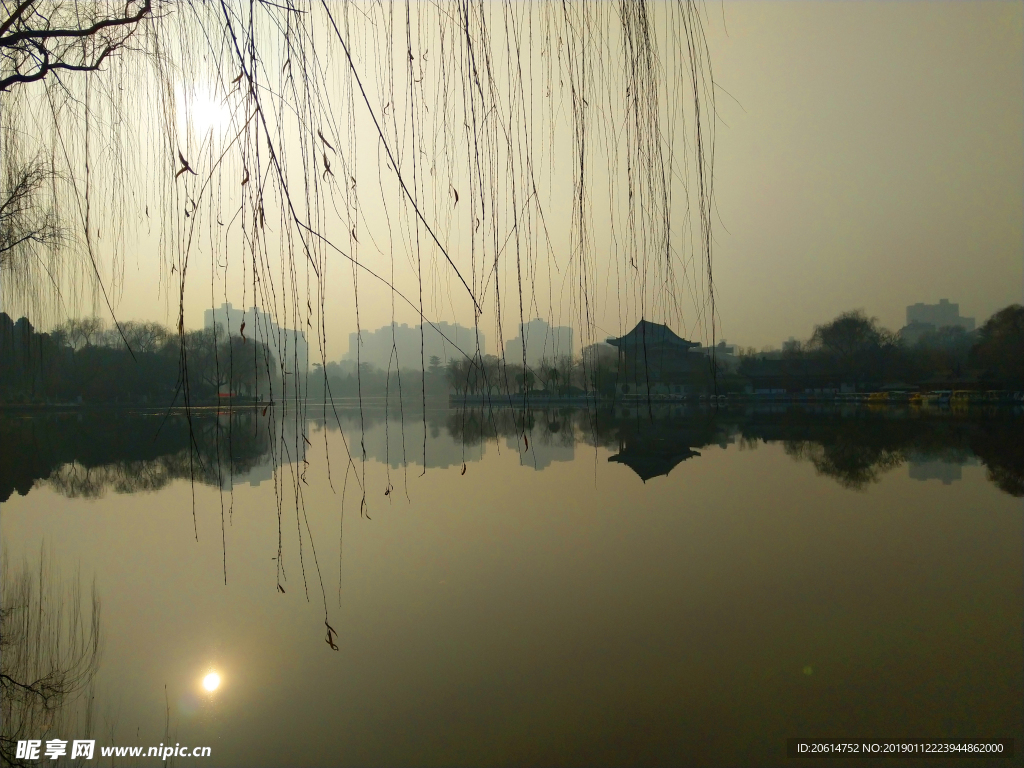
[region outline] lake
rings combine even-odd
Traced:
[[[964,411],[822,406],[630,407],[601,410],[407,410],[310,404],[301,409],[216,413],[170,414],[110,410],[41,414],[0,413],[0,526],[7,574],[38,573],[41,556],[65,584],[98,595],[101,654],[80,696],[64,703],[75,732],[33,732],[19,738],[96,739],[98,745],[209,745],[211,757],[170,761],[182,765],[787,765],[786,738],[1015,740],[1018,761],[1024,735],[1024,414],[1010,408]],[[213,692],[202,685],[211,671],[221,680]]]

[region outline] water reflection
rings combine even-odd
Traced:
[[[305,443],[297,437],[295,420],[263,417],[256,410],[229,415],[194,411],[189,419],[184,413],[160,414],[119,411],[95,411],[78,414],[54,413],[41,416],[0,416],[0,443],[19,449],[0,465],[0,503],[15,493],[26,495],[36,483],[43,483],[67,497],[99,498],[108,492],[124,494],[159,490],[174,480],[190,479],[227,490],[240,483],[257,484],[272,477],[275,466],[304,459]]]
[[[353,456],[397,467],[447,468],[480,461],[487,447],[519,453],[522,465],[539,470],[576,458],[577,447],[602,447],[612,452],[607,461],[627,466],[645,482],[670,473],[682,462],[700,460],[702,448],[714,445],[749,450],[761,443],[780,443],[793,460],[809,462],[818,473],[851,490],[863,490],[903,464],[915,480],[937,479],[947,485],[960,479],[962,466],[983,463],[990,480],[1006,493],[1024,497],[1024,446],[1019,439],[1024,422],[1019,409],[987,412],[920,414],[908,410],[778,405],[716,410],[677,405],[603,409],[467,409],[401,413],[382,409],[343,409],[306,420],[306,433],[345,430]],[[24,495],[37,483],[43,483],[65,496],[95,498],[107,492],[130,493],[159,490],[175,479],[190,479],[226,490],[243,482],[254,486],[271,479],[280,466],[305,461],[306,441],[299,432],[300,419],[286,412],[268,416],[255,411],[224,415],[193,413],[190,425],[184,414],[159,415],[118,412],[14,418],[0,415],[0,441],[21,449],[0,467],[0,502],[15,492]]]
[[[944,485],[950,485],[963,479],[962,467],[967,466],[974,466],[981,463],[976,457],[961,450],[952,449],[932,456],[913,453],[908,454],[909,478],[920,481],[937,480]]]
[[[416,412],[405,412],[389,409],[369,407],[361,410],[357,408],[339,408],[317,416],[311,422],[316,429],[338,430],[340,424],[346,435],[357,436],[350,449],[357,460],[363,450],[367,459],[387,464],[392,468],[398,468],[406,464],[429,468],[447,468],[481,460],[483,456],[482,439],[463,440],[456,413],[445,410],[431,410]]]
[[[9,552],[4,549],[0,593],[0,765],[26,765],[17,753],[18,740],[60,738],[65,734],[93,728],[92,686],[101,659],[100,604],[94,583],[90,599],[83,600],[80,578],[65,579],[50,554],[44,547],[38,562],[11,566]]]
[[[192,437],[181,415],[110,414],[0,420],[3,438],[0,480],[31,492],[7,500],[0,518],[5,544],[31,556],[47,540],[64,561],[95,573],[103,597],[105,654],[95,682],[98,718],[121,722],[115,738],[103,722],[79,731],[117,744],[213,744],[216,765],[451,764],[676,764],[715,765],[782,764],[785,739],[794,733],[974,736],[994,732],[1021,738],[1022,524],[1019,501],[994,489],[1021,494],[1020,413],[943,414],[789,407],[707,410],[674,406],[654,409],[441,410],[404,414],[366,408],[300,421],[294,415],[195,416]],[[289,491],[307,435],[312,466],[345,461],[341,430],[358,463],[366,446],[365,484],[377,498],[371,517],[345,512],[342,473],[311,472],[293,512]],[[385,476],[408,461],[408,493],[382,498]],[[87,473],[103,502],[85,501],[74,473]],[[227,527],[218,495],[232,485],[236,514]],[[324,614],[332,627],[337,653],[324,646]],[[200,477],[188,487],[190,441]],[[131,488],[159,488],[135,498],[112,495]],[[954,488],[907,478],[945,476]],[[211,672],[221,679],[214,691],[203,686]]]

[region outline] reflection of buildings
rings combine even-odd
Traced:
[[[680,463],[701,455],[697,449],[716,444],[724,448],[735,441],[735,425],[683,406],[666,404],[646,407],[623,406],[616,409],[614,416],[618,434],[618,453],[609,457],[608,461],[627,465],[645,482],[654,477],[668,474]]]
[[[641,444],[628,442],[619,453],[609,457],[608,461],[624,464],[630,467],[644,482],[656,476],[667,475],[680,463],[692,457],[699,457],[700,453],[686,446],[680,445],[671,440],[651,440]]]
[[[246,311],[236,309],[229,303],[223,303],[219,308],[207,309],[204,313],[204,328],[211,329],[216,325],[221,331],[233,336],[244,336],[267,345],[277,361],[283,362],[285,371],[293,376],[297,372],[304,377],[308,371],[308,344],[304,332],[278,326],[271,316],[255,306]]]
[[[359,445],[364,446],[367,459],[387,464],[395,470],[404,464],[424,466],[424,426],[422,414],[407,414],[404,420],[391,413],[385,422],[382,413],[365,412],[362,423],[357,411],[339,411],[342,431],[349,437],[353,459],[360,461]],[[426,422],[426,469],[447,468],[478,461],[484,457],[484,441],[464,445],[432,412]],[[332,429],[339,423],[333,419],[328,422]],[[442,414],[447,418],[448,412]]]
[[[226,455],[222,457],[220,469],[220,485],[223,490],[229,490],[233,486],[247,484],[254,487],[273,479],[276,470],[287,472],[289,465],[298,466],[306,460],[307,443],[299,431],[300,423],[305,431],[310,424],[304,418],[296,419],[294,412],[276,408],[269,416],[256,418],[254,425],[248,414],[230,416],[222,413],[217,419],[220,432],[219,445],[221,452],[231,456],[230,467]],[[236,422],[229,433],[228,418],[234,418]],[[240,453],[247,454],[246,460],[240,461]],[[248,444],[256,437],[256,446]]]
[[[920,481],[939,480],[945,485],[962,480],[962,466],[967,465],[976,465],[980,462],[972,455],[954,456],[949,457],[917,454],[912,454],[908,459],[909,478]]]
[[[232,485],[238,485],[247,484],[251,486],[256,487],[262,483],[271,480],[273,477],[275,467],[274,463],[270,461],[268,455],[268,460],[253,467],[249,470],[243,473],[231,475],[224,474],[222,478],[222,484],[221,486],[223,490],[230,490]]]
[[[528,367],[535,368],[545,359],[550,362],[564,356],[573,356],[573,332],[571,327],[560,326],[552,327],[544,320],[538,318],[520,325],[520,335],[505,343],[505,361],[510,364],[522,364],[525,344],[525,359]]]
[[[534,429],[528,432],[529,442],[528,450],[515,436],[509,436],[506,441],[507,447],[512,450],[519,450],[521,454],[521,463],[537,470],[545,469],[555,462],[569,462],[575,459],[575,437],[570,435],[569,439],[563,441],[558,433],[551,434],[549,430],[542,433],[542,429]]]
[[[383,370],[399,368],[421,370],[421,359],[429,368],[431,357],[437,357],[443,367],[451,359],[462,359],[464,353],[471,357],[476,354],[478,340],[481,354],[486,354],[485,336],[475,329],[439,321],[433,325],[427,324],[421,329],[420,325],[411,326],[394,323],[376,330],[349,334],[349,350],[341,360],[354,363],[357,359],[357,347],[360,363],[373,365]],[[393,359],[394,349],[397,349],[397,361]]]

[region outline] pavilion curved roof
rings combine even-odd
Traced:
[[[635,327],[622,337],[606,339],[607,343],[620,349],[637,346],[663,346],[685,350],[701,346],[700,342],[692,342],[680,337],[665,325],[641,319]]]

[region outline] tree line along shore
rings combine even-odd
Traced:
[[[1024,307],[1012,304],[997,312],[973,333],[957,327],[938,328],[910,343],[860,312],[847,312],[817,327],[806,342],[790,342],[781,350],[740,349],[735,355],[690,354],[686,366],[672,368],[674,375],[660,375],[658,365],[635,352],[631,356],[607,345],[592,345],[579,357],[562,356],[531,366],[490,354],[445,361],[431,356],[426,369],[383,370],[371,365],[315,364],[305,376],[290,376],[279,364],[265,341],[226,334],[216,327],[179,333],[157,323],[128,321],[111,328],[96,318],[67,321],[50,332],[37,332],[26,317],[15,321],[0,312],[0,405],[121,404],[157,406],[283,402],[292,399],[329,399],[397,397],[411,401],[470,401],[518,397],[545,399],[660,397],[758,394],[785,395],[885,392],[1024,390]]]

